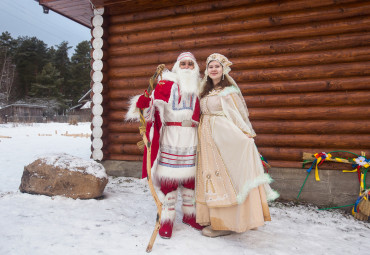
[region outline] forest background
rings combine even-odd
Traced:
[[[48,114],[65,114],[68,109],[77,104],[78,100],[90,89],[90,52],[91,46],[89,41],[82,41],[76,46],[73,54],[69,58],[68,51],[73,47],[68,45],[68,41],[63,41],[58,45],[49,47],[41,40],[35,37],[21,36],[17,38],[13,38],[9,32],[5,31],[0,36],[0,108],[4,106],[15,102],[48,106]]]

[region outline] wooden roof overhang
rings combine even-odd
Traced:
[[[190,4],[189,3],[205,2],[208,0],[183,0],[180,5],[177,1],[167,0],[156,1],[146,0],[39,0],[39,4],[78,23],[87,27],[91,28],[91,19],[93,16],[93,8],[107,7],[108,13],[111,15],[122,13],[129,13],[134,12],[138,10],[142,11],[159,8]]]
[[[39,4],[53,11],[74,21],[86,27],[91,28],[91,19],[93,16],[93,11],[92,6],[89,0],[39,0]]]

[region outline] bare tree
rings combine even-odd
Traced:
[[[2,67],[0,79],[0,92],[2,92],[3,93],[5,97],[6,103],[9,103],[9,101],[12,90],[14,78],[16,66],[13,62],[11,56],[8,56],[7,51],[8,53],[8,49],[5,47],[3,47],[3,52],[5,53],[1,55],[5,56],[0,60],[0,64],[2,64]]]

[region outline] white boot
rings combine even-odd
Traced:
[[[183,220],[182,220],[185,224],[189,225],[195,229],[197,230],[201,230],[204,228],[197,223],[196,222],[196,217],[195,200],[195,196],[194,198],[195,193],[194,190],[189,189],[182,187],[181,186],[182,204]]]
[[[170,192],[165,195],[160,191],[158,191],[158,196],[162,203],[161,222],[161,227],[159,230],[159,235],[163,238],[171,238],[172,234],[172,230],[175,217],[175,207],[177,199],[177,195],[178,191],[176,190],[171,192]]]

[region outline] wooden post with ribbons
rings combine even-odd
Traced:
[[[156,192],[152,181],[151,170],[151,143],[148,139],[146,135],[146,122],[143,113],[143,109],[140,109],[140,128],[139,126],[140,133],[143,139],[144,144],[147,149],[147,176],[149,188],[154,200],[157,207],[157,213],[156,224],[147,247],[146,252],[151,252],[153,246],[158,232],[160,228],[161,214],[162,208],[162,204]],[[154,83],[157,78],[161,75],[166,65],[162,64],[157,67],[155,74],[150,78],[149,82],[149,86],[147,90],[148,94],[146,96],[150,95],[154,89]]]

